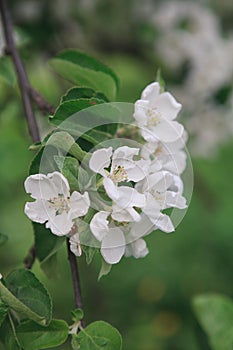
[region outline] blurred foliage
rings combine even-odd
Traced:
[[[232,232],[233,165],[232,160],[233,142],[229,141],[218,153],[214,159],[192,159],[195,177],[194,191],[192,201],[186,216],[174,234],[168,235],[157,232],[147,239],[150,253],[144,260],[126,259],[113,268],[111,274],[97,282],[100,257],[97,256],[91,265],[87,267],[84,256],[79,259],[82,286],[87,324],[101,318],[119,329],[123,337],[123,350],[210,350],[207,337],[197,322],[192,312],[190,301],[197,294],[207,292],[217,292],[232,296],[232,271],[233,267],[232,252],[233,245]],[[30,39],[21,51],[32,85],[36,88],[56,107],[61,95],[69,86],[61,79],[54,75],[48,67],[46,61],[61,48],[71,46],[93,52],[115,70],[120,79],[120,90],[117,100],[131,102],[138,98],[144,86],[155,79],[158,63],[156,57],[150,54],[152,39],[155,35],[143,17],[137,18],[137,12],[132,12],[132,1],[96,1],[97,11],[90,1],[32,1],[21,0],[10,2],[16,23]],[[0,84],[0,137],[1,141],[0,156],[0,210],[1,214],[0,232],[9,238],[5,245],[0,248],[0,271],[4,276],[14,268],[23,266],[22,262],[33,241],[32,225],[22,211],[27,198],[22,184],[28,173],[29,163],[33,156],[33,151],[28,151],[30,141],[25,122],[19,93],[1,79]],[[33,270],[48,288],[54,300],[54,317],[71,321],[70,311],[73,307],[73,293],[69,268],[65,248],[58,253],[59,276],[52,280],[47,278],[36,263]],[[50,128],[46,118],[38,113],[37,117],[43,137]],[[210,4],[221,11],[226,28],[230,28],[229,12],[225,12],[216,0]],[[64,345],[57,349],[70,349]],[[169,89],[170,81],[166,81]]]

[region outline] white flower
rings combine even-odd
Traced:
[[[141,210],[154,225],[154,229],[158,228],[165,232],[170,232],[174,231],[174,227],[171,220],[169,216],[161,212],[164,209],[176,207],[175,208],[183,209],[186,208],[186,199],[182,195],[182,182],[181,178],[170,173],[166,171],[162,171],[149,175],[145,182],[144,180],[137,184],[137,188],[143,192],[146,196],[146,204]]]
[[[111,217],[115,220],[122,222],[140,221],[140,216],[134,207],[140,208],[144,207],[145,203],[145,195],[139,192],[135,189],[131,187],[125,186],[116,187],[111,179],[105,178],[104,181],[104,185],[107,195],[111,198],[113,202],[112,207],[112,212]]]
[[[91,170],[102,175],[104,177],[103,184],[107,194],[113,202],[111,215],[113,219],[121,222],[125,221],[127,222],[140,220],[140,216],[134,207],[141,208],[145,205],[145,196],[133,188],[128,186],[117,186],[121,182],[133,181],[137,182],[145,178],[150,161],[141,159],[142,160],[134,160],[133,157],[139,154],[139,148],[131,148],[127,146],[121,146],[113,152],[112,147],[100,149],[94,152],[91,157],[89,164]],[[110,170],[105,170],[110,168]]]
[[[73,253],[73,254],[77,256],[81,256],[82,255],[82,251],[80,243],[80,236],[78,232],[74,234],[70,237],[69,241],[70,245],[70,249]]]
[[[110,214],[109,212],[101,211],[96,213],[92,219],[90,223],[90,227],[91,231],[97,240],[101,242],[101,246],[100,251],[105,261],[110,264],[115,264],[119,262],[125,252],[125,247],[126,243],[124,234],[122,230],[118,227],[113,226],[109,228],[109,222],[107,219]]]
[[[155,82],[146,87],[142,93],[141,99],[135,102],[135,108],[134,117],[141,132],[142,137],[149,142],[155,142],[159,141],[166,142],[173,142],[180,138],[184,130],[183,126],[174,120],[177,116],[181,108],[181,104],[177,102],[173,96],[170,93],[166,92],[159,94],[160,88],[159,83]]]
[[[36,200],[33,202],[27,202],[25,206],[25,214],[33,221],[40,223],[46,223],[46,228],[50,229],[53,234],[60,236],[65,235],[69,233],[74,223],[73,220],[86,214],[89,208],[90,204],[88,193],[86,191],[83,195],[76,191],[74,191],[70,196],[70,188],[67,180],[60,172],[54,172],[47,175],[41,174],[32,175],[27,178],[24,185],[26,192],[31,194],[31,197]]]
[[[133,157],[139,155],[139,148],[133,148],[126,146],[122,146],[113,151],[112,147],[99,149],[94,152],[93,153],[89,162],[90,169],[96,173],[100,174],[104,177],[110,178],[116,185],[121,182],[132,181],[136,182],[142,180],[146,175],[146,168],[149,163],[144,160],[134,160]],[[110,171],[106,170],[110,167]]]
[[[177,140],[177,141],[169,143],[155,142],[149,142],[145,144],[142,148],[140,155],[146,159],[151,159],[151,163],[149,168],[149,172],[152,173],[162,169],[180,175],[185,170],[186,166],[186,159],[187,157],[185,152],[183,149],[187,140],[187,134],[185,130],[184,131],[182,137]]]

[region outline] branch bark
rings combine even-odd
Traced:
[[[28,92],[30,86],[28,78],[18,51],[14,41],[13,32],[13,27],[11,17],[8,8],[6,0],[0,0],[0,7],[2,19],[3,28],[6,42],[6,50],[12,57],[18,80],[18,82],[22,98],[25,114],[27,121],[28,128],[33,142],[39,142],[40,138],[39,131],[34,112],[32,106],[30,96]]]
[[[77,262],[76,257],[72,252],[70,249],[69,239],[67,237],[67,244],[68,258],[70,265],[72,277],[73,285],[75,300],[75,307],[83,310],[83,306],[82,299],[80,284],[80,280]],[[83,318],[81,321],[81,325],[84,329],[85,326],[85,323]]]

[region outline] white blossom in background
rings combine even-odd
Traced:
[[[54,172],[47,175],[41,174],[30,175],[25,181],[25,189],[35,201],[33,202],[27,202],[25,206],[25,213],[32,221],[40,223],[46,223],[46,228],[49,228],[53,234],[60,236],[67,235],[70,231],[74,223],[74,219],[85,215],[89,209],[90,203],[89,196],[86,191],[83,195],[76,191],[74,191],[70,196],[70,188],[67,180],[60,172]]]
[[[155,44],[156,54],[166,65],[167,69],[175,74],[183,69],[186,64],[186,72],[181,83],[172,87],[175,94],[184,106],[188,117],[184,119],[184,123],[189,132],[191,141],[190,142],[191,152],[196,155],[206,157],[213,155],[218,147],[229,139],[232,135],[232,128],[229,121],[229,115],[232,115],[229,98],[222,105],[216,98],[216,94],[226,87],[233,90],[233,38],[232,33],[223,33],[217,15],[210,9],[198,3],[186,1],[165,1],[159,6],[151,17],[151,23],[159,33],[158,38]]]

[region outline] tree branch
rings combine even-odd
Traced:
[[[15,68],[18,80],[18,82],[21,94],[29,131],[29,132],[34,143],[40,141],[40,137],[38,127],[32,106],[30,96],[28,92],[29,90],[30,84],[18,51],[14,41],[13,34],[13,27],[11,17],[8,8],[6,0],[0,0],[0,7],[5,38],[7,49],[6,47],[7,52],[11,54],[12,58]]]
[[[83,310],[82,297],[81,295],[80,282],[78,267],[76,257],[72,252],[70,249],[69,239],[67,237],[67,244],[68,258],[70,265],[72,277],[73,285],[75,300],[75,307]],[[83,318],[81,321],[81,326],[84,327],[85,327],[85,323]]]

